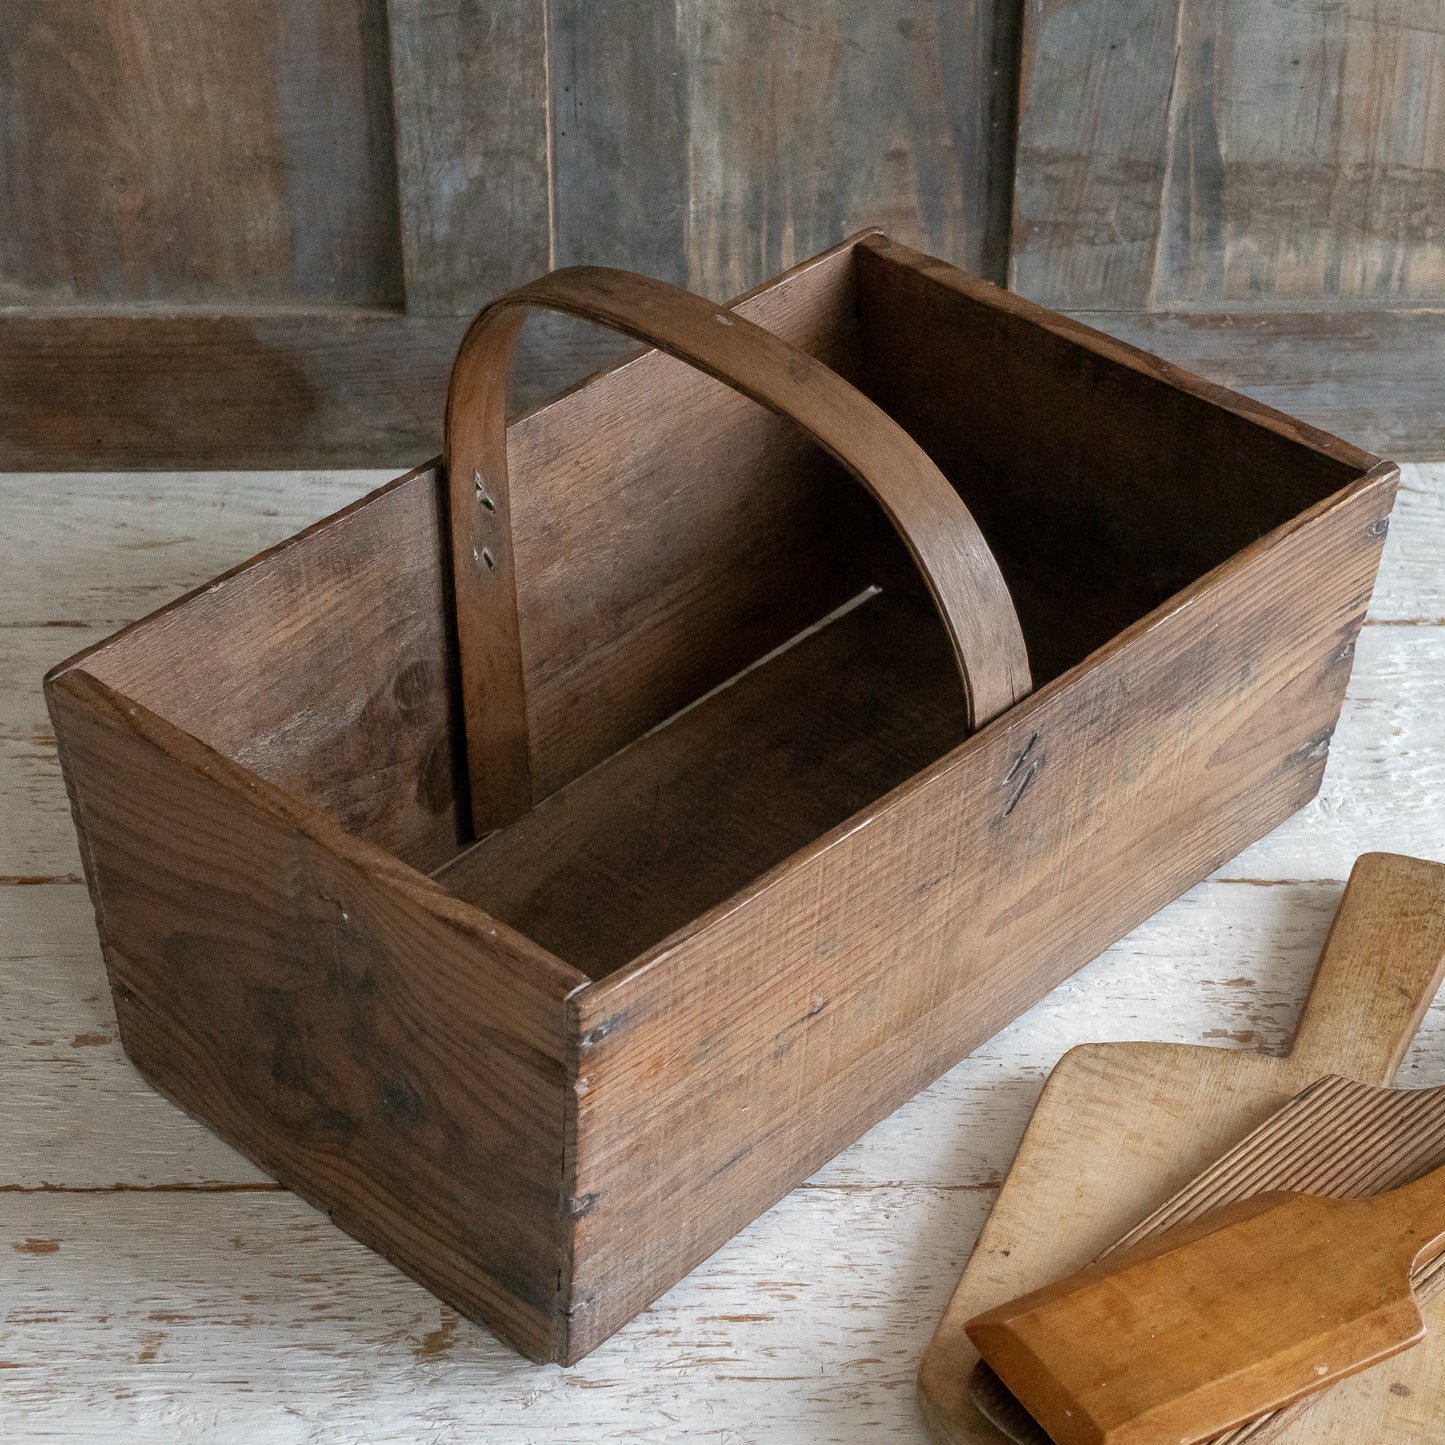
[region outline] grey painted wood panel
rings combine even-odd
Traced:
[[[666,7],[629,5],[616,0],[556,0],[552,7],[552,85],[557,154],[556,260],[626,265],[720,298],[746,289],[867,224],[881,224],[897,238],[975,270],[1000,274],[1005,227],[1016,9],[1008,0],[849,0],[829,6],[747,0],[726,6],[687,0]]]
[[[397,131],[397,155],[407,311],[425,315],[471,315],[493,296],[548,270],[550,257],[549,152],[545,7],[534,0],[390,0],[389,13]]]
[[[1445,32],[1436,0],[1174,0],[1029,0],[1025,23],[1012,283],[1035,300],[1068,309],[1221,310],[1419,306],[1445,300]]]
[[[188,3],[184,0],[7,0],[0,15],[0,305],[98,307],[205,304],[224,309],[261,303],[395,305],[401,296],[390,92],[383,0],[267,0],[238,5]]]

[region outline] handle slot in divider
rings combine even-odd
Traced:
[[[681,359],[797,424],[871,492],[908,547],[944,622],[962,681],[969,729],[981,726],[1029,693],[1031,682],[1023,636],[1005,582],[976,522],[957,492],[915,441],[884,411],[822,362],[734,312],[666,283],[618,269],[578,266],[560,270],[496,299],[479,314],[464,338],[452,372],[447,406],[445,447],[463,695],[474,823],[478,835],[520,817],[533,803],[507,470],[507,383],[512,353],[528,308],[566,313],[613,329]]]

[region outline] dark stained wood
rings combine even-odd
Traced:
[[[407,467],[440,449],[448,374],[468,318],[416,318],[358,310],[311,313],[280,311],[258,316],[148,318],[0,316],[0,470],[320,467]],[[534,405],[617,357],[616,340],[577,327],[546,351],[523,345],[513,370],[514,408]]]
[[[532,0],[390,0],[388,6],[395,101],[406,306],[410,315],[472,315],[492,297],[548,270],[551,236],[545,7]]]
[[[551,54],[557,157],[556,263],[608,264],[643,271],[717,299],[739,292],[867,225],[880,224],[896,236],[1000,279],[1007,225],[1017,7],[1008,0],[959,6],[934,0],[853,0],[820,8],[750,1],[721,7],[699,0],[668,6],[636,6],[617,0],[553,0]]]
[[[1352,447],[880,239],[834,252],[738,305],[890,403],[874,359],[931,358],[912,379],[963,410],[947,425],[925,399],[893,397],[908,425],[940,447],[958,485],[1018,493],[999,516],[1062,510],[1036,524],[1087,543],[1088,566],[1004,528],[1002,547],[1035,590],[1029,646],[1053,647],[1054,680],[957,745],[939,713],[957,674],[937,664],[941,632],[904,550],[874,502],[793,426],[671,357],[643,354],[509,428],[520,612],[535,628],[523,653],[542,807],[492,836],[445,876],[513,916],[504,920],[420,876],[459,850],[467,818],[453,610],[440,522],[443,478],[424,468],[63,666],[47,682],[128,1046],[148,1075],[360,1235],[536,1358],[579,1359],[798,1180],[1115,939],[1304,803],[1317,789],[1377,564],[1398,472]],[[1016,347],[1031,363],[1002,416],[967,410],[958,381],[1007,372]],[[1111,587],[1141,608],[1096,649],[1087,629],[1047,641],[1073,607],[1098,619]],[[1238,534],[1207,506],[1237,507],[1254,488]],[[797,637],[872,584],[881,594]],[[1073,423],[1080,460],[1061,459],[1062,429]]]
[[[261,303],[395,305],[402,297],[384,0],[275,0],[239,5],[193,5],[181,0],[6,0],[0,41],[0,301],[25,307],[207,304],[225,310]]]
[[[947,639],[930,607],[893,593],[878,593],[554,794],[512,826],[489,835],[434,875],[444,887],[502,919],[594,978],[603,977],[661,941],[918,772],[963,739],[961,694]]]
[[[794,425],[672,357],[653,351],[520,421],[509,431],[509,474],[517,505],[513,528],[520,611],[527,619],[524,661],[534,787],[539,797],[568,782],[808,626],[875,580],[883,559],[901,551],[875,503]],[[841,249],[737,304],[737,310],[848,377],[858,368],[852,256]]]
[[[904,542],[945,625],[962,685],[965,727],[981,726],[1025,695],[1032,683],[1015,609],[988,546],[955,489],[907,432],[828,366],[732,308],[723,307],[654,279],[608,268],[572,266],[499,298],[478,317],[459,351],[448,401],[446,459],[451,491],[450,520],[474,822],[478,832],[513,821],[539,800],[533,789],[523,636],[528,621],[518,604],[505,401],[510,355],[528,307],[575,314],[644,341],[716,379],[799,427],[875,498]],[[610,455],[601,433],[593,441],[595,474],[612,477],[627,464],[631,447]],[[654,410],[656,430],[673,442],[676,421],[633,376],[634,397]],[[757,492],[775,489],[777,479],[761,474],[733,502],[752,514]],[[617,551],[614,566],[627,564],[619,525],[603,518],[601,544]],[[700,453],[697,477],[680,485],[700,492],[712,486],[712,461]],[[634,510],[644,499],[624,493],[623,504]],[[760,309],[768,297],[766,288],[752,299]],[[705,637],[692,642],[707,651]]]
[[[574,997],[581,1081],[573,1194],[577,1206],[570,1360],[580,1357],[835,1153],[1144,918],[1304,804],[1317,791],[1376,566],[1395,475],[1385,467],[1232,560],[1191,591],[1191,602],[1143,618],[1080,669],[1057,679],[893,793],[634,962]]]
[[[1445,457],[1445,418],[1436,359],[1445,355],[1445,310],[1356,310],[1326,312],[1251,312],[1247,314],[1093,312],[1077,319],[1343,437],[1372,452],[1405,461]]]
[[[451,899],[415,873],[78,668],[61,667],[49,680],[48,695],[60,734],[124,1046],[146,1078],[358,1238],[375,1247],[465,1313],[480,1315],[516,1347],[540,1359],[559,1350],[568,1253],[558,1190],[567,1089],[564,997],[583,977],[504,926]]]
[[[349,831],[424,871],[438,865],[470,839],[443,489],[436,468],[423,468],[209,584],[85,656],[87,672],[285,791],[328,809]]]
[[[1037,680],[1051,678],[1226,558],[1367,469],[1373,458],[1138,353],[883,239],[865,240],[859,248],[859,303],[867,390],[911,431],[951,478],[986,530],[1021,615]],[[1277,484],[1260,488],[1264,472]]]

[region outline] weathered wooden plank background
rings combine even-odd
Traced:
[[[38,679],[47,665],[368,489],[386,474],[8,476],[0,602],[0,1438],[226,1442],[535,1441],[923,1441],[912,1376],[1049,1068],[1067,1046],[1090,1039],[1149,1037],[1268,1049],[1286,1040],[1351,860],[1368,847],[1445,858],[1445,467],[1408,467],[1322,796],[1301,814],[1144,926],[828,1166],[574,1371],[523,1363],[284,1192],[142,1084],[121,1055]],[[1445,1077],[1445,1010],[1434,1009],[1401,1077],[1421,1085]]]
[[[1440,362],[1445,350],[1445,31],[1433,0],[1027,0],[1023,35],[1010,286],[1047,305],[1085,315],[1091,323],[1393,456],[1430,456],[1445,451]]]
[[[0,467],[409,465],[437,451],[445,377],[465,319],[490,297],[556,265],[590,261],[642,269],[723,299],[867,224],[1063,309],[1391,455],[1426,458],[1445,452],[1439,359],[1445,355],[1445,43],[1433,0],[860,0],[821,6],[798,0],[670,0],[258,0],[240,8],[173,0],[11,0],[0,20]],[[519,404],[537,399],[617,353],[617,343],[571,322],[536,322],[524,347]]]
[[[1017,0],[856,0],[824,6],[793,0],[671,0],[254,0],[243,7],[175,0],[13,0],[0,18],[0,467],[192,465],[410,465],[437,451],[446,374],[465,319],[493,296],[562,263],[597,262],[646,270],[722,300],[871,224],[883,221],[898,238],[1002,279],[1006,253],[1018,19]],[[576,378],[619,349],[571,322],[535,326],[524,362],[524,401]]]

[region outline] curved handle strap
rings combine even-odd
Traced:
[[[886,413],[823,363],[735,313],[664,282],[607,267],[565,268],[496,299],[479,314],[463,341],[452,374],[446,418],[446,446],[465,715],[477,830],[500,826],[533,804],[509,514],[506,423],[507,376],[513,348],[528,307],[552,309],[606,326],[684,360],[800,426],[875,496],[913,555],[945,623],[962,679],[969,727],[981,726],[1028,693],[1031,683],[1023,637],[1004,579],[970,511],[924,451]]]

